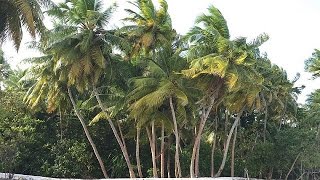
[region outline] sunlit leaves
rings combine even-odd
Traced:
[[[314,79],[315,78],[320,77],[320,51],[317,49],[316,48],[312,55],[312,57],[305,61],[305,68],[308,72],[312,73]]]
[[[152,0],[137,0],[133,5],[138,8],[138,12],[127,8],[126,10],[129,15],[129,17],[123,19],[131,24],[122,28],[122,33],[126,35],[128,40],[132,43],[132,47],[130,51],[130,56],[132,57],[136,55],[140,51],[144,50],[147,54],[159,46],[166,44],[170,42],[174,35],[174,31],[172,29],[171,19],[168,13],[168,7],[166,1],[164,0],[159,1],[160,5],[159,9],[155,8]]]

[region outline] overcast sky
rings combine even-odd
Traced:
[[[169,12],[172,18],[173,26],[179,33],[183,34],[187,32],[194,23],[196,16],[204,13],[209,5],[213,5],[221,11],[227,21],[232,38],[242,36],[251,39],[264,32],[270,36],[270,40],[262,46],[262,50],[267,53],[272,62],[283,68],[288,72],[289,78],[292,79],[297,72],[301,72],[301,77],[297,85],[305,84],[306,88],[303,93],[299,98],[300,103],[304,102],[306,95],[314,90],[319,88],[320,80],[314,81],[310,81],[310,74],[304,72],[304,60],[310,57],[315,48],[320,48],[320,0],[167,0],[169,7]],[[7,58],[9,58],[13,65],[15,66],[19,63],[21,59],[35,55],[37,52],[25,48],[24,43],[31,39],[25,36],[18,54],[15,51],[11,43],[4,44],[3,49]],[[127,0],[116,0],[119,7],[112,20],[111,24],[121,25],[119,20],[125,16],[123,9],[132,7],[127,2]],[[113,0],[105,0],[105,2],[110,4]],[[62,0],[53,0],[56,2],[62,2]]]

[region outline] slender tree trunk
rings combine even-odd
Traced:
[[[223,145],[224,143],[224,148],[225,150],[227,135],[228,137],[228,130],[229,118],[229,114],[228,110],[225,110],[225,121],[224,134],[224,138],[223,138],[224,140]]]
[[[140,178],[143,178],[142,170],[141,168],[140,153],[140,142],[139,144],[140,140],[140,129],[138,126],[137,130],[136,149],[136,156],[137,166],[138,174]]]
[[[156,134],[155,125],[154,121],[152,121],[151,126],[151,131],[152,143],[152,147],[154,148],[152,148],[154,152],[153,151],[154,157],[154,165],[155,165],[153,169],[154,174],[157,175],[154,177],[158,178],[157,165],[157,149]]]
[[[301,154],[301,151],[296,157],[288,172],[285,178],[285,180],[287,180],[290,174],[294,167],[294,166],[296,163]]]
[[[242,114],[243,110],[241,110],[240,113],[238,113],[236,118],[230,130],[227,140],[225,147],[224,153],[223,156],[222,162],[218,171],[216,175],[215,176],[215,177],[219,177],[221,174],[224,168],[226,160],[229,147],[231,138],[234,130],[235,128],[238,124],[240,120],[240,118]]]
[[[213,144],[212,143],[211,158],[211,177],[214,177],[215,172],[214,167],[214,156],[215,152],[216,140],[216,135],[214,135]]]
[[[273,172],[273,168],[271,168],[268,173],[267,176],[267,180],[271,180],[272,178]]]
[[[279,126],[278,131],[282,130],[281,129],[282,123],[282,119],[280,119],[279,122]]]
[[[250,180],[249,174],[248,173],[248,169],[246,168],[244,169],[245,173],[245,177],[249,180]],[[260,176],[259,179],[261,179]],[[260,174],[261,174],[261,173],[260,172]]]
[[[123,143],[123,147],[126,149],[127,149],[124,136],[123,135],[122,129],[119,121],[117,121],[118,126],[121,139],[122,143]]]
[[[214,157],[216,144],[217,134],[216,135],[217,131],[217,127],[218,123],[217,125],[218,118],[216,118],[215,123],[215,128],[212,147],[211,154],[211,177],[214,177],[215,172],[214,165]]]
[[[129,172],[130,176],[130,178],[135,178],[135,174],[132,166],[130,160],[127,150],[125,147],[124,141],[123,143],[114,124],[111,119],[107,119],[108,122],[118,143],[125,159]],[[100,107],[103,112],[107,113],[107,109],[104,106],[101,100],[97,90],[95,86],[93,86],[93,92],[97,100]]]
[[[190,177],[193,178],[195,177],[195,160],[198,149],[200,143],[201,137],[206,121],[208,118],[212,108],[214,104],[214,98],[212,98],[208,108],[206,109],[208,110],[203,109],[203,115],[202,113],[199,127],[194,143],[191,159],[190,168]]]
[[[175,141],[175,176],[176,178],[180,178],[182,176],[181,172],[180,157],[179,153],[180,147],[180,140],[178,127],[177,122],[175,111],[173,104],[172,97],[170,97],[169,100],[170,106],[173,122],[174,127]]]
[[[164,122],[162,122],[161,133],[161,155],[160,153],[161,160],[161,164],[160,162],[161,168],[160,167],[161,174],[161,178],[164,178],[165,174],[165,155],[164,140],[164,132],[165,134],[164,129],[165,131],[164,126]]]
[[[236,126],[234,135],[232,147],[231,162],[231,177],[234,177],[234,170],[235,156],[235,147],[237,135],[237,132],[238,126]]]
[[[258,138],[259,134],[257,131],[257,135],[256,135],[254,143],[251,149],[251,151],[253,151],[257,143]]]
[[[196,174],[195,171],[195,165],[197,152],[198,146],[198,141],[201,141],[201,135],[198,139],[199,133],[199,131],[196,126],[195,129],[195,135],[196,137],[194,141],[193,152],[191,157],[190,170],[190,176],[191,178],[195,178],[196,177],[195,174]],[[205,123],[204,124],[205,109],[203,109],[202,112],[199,128],[200,130],[202,125],[203,127]]]
[[[86,136],[91,146],[98,161],[103,174],[105,178],[109,178],[107,174],[107,172],[104,165],[100,155],[99,154],[98,150],[97,150],[96,146],[93,141],[86,125],[83,117],[77,107],[71,91],[70,87],[68,87],[68,94],[71,102],[73,106],[73,108],[79,120],[80,121]]]
[[[300,170],[301,176],[299,177],[303,178],[304,171],[303,168],[303,164],[301,160],[300,163]]]
[[[200,155],[199,151],[200,153],[201,140],[199,144],[198,144],[196,156],[195,163],[195,176],[198,177],[200,176],[199,171],[199,159]]]
[[[298,179],[297,180],[303,179],[303,177],[305,173],[306,172],[302,172],[302,173]]]
[[[60,129],[60,139],[62,142],[63,136],[63,130],[62,125],[63,127],[62,122],[62,118],[63,120],[61,108],[59,105],[59,117],[60,123],[59,121]]]
[[[286,106],[285,104],[284,109],[279,123],[279,127],[278,131],[280,131],[282,126],[282,122],[284,122],[285,125],[285,118],[286,110]]]
[[[264,119],[264,123],[263,138],[265,144],[266,141],[266,133],[267,125],[268,113],[268,109],[267,104],[265,98],[263,94],[261,94],[262,100],[264,104],[265,109],[264,114],[265,112]]]
[[[264,121],[264,132],[263,132],[264,134],[263,137],[264,135],[263,139],[265,144],[266,140],[266,134],[267,124],[268,112],[266,108],[265,112]]]
[[[121,125],[119,121],[117,121],[119,131],[121,139],[123,144],[123,148],[126,150],[127,150],[127,146],[126,145],[124,136],[122,130]]]
[[[171,176],[171,172],[170,174],[171,169],[169,168],[171,168],[170,163],[171,163],[170,152],[170,148],[168,148],[167,151],[167,177],[170,178]],[[170,147],[172,143],[172,141],[170,137],[169,136],[168,143],[168,147]]]
[[[153,177],[156,178],[158,177],[157,172],[156,156],[156,152],[155,147],[154,137],[153,134],[151,134],[149,128],[147,127],[146,129],[149,141],[151,152],[152,159],[153,171]],[[154,132],[154,123],[152,123],[152,133]]]

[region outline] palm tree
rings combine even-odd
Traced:
[[[138,12],[130,9],[124,9],[130,16],[123,20],[131,24],[121,28],[122,32],[126,38],[132,45],[132,46],[128,53],[129,59],[142,53],[139,52],[144,52],[148,57],[151,50],[152,52],[152,60],[155,61],[156,55],[156,48],[163,45],[171,42],[175,34],[172,28],[171,19],[168,13],[168,6],[165,0],[159,0],[160,6],[158,11],[154,6],[152,0],[137,0],[133,5],[138,8]],[[155,158],[155,147],[154,143],[151,147],[153,165],[153,173],[154,177],[157,177],[157,174]],[[155,138],[155,134],[152,134],[153,140],[152,142],[155,143],[154,136]],[[152,124],[152,129],[154,129],[154,123],[150,123]]]
[[[165,110],[169,110],[172,120],[173,130],[175,137],[175,177],[181,177],[180,157],[179,153],[180,145],[180,139],[178,121],[184,121],[186,112],[184,106],[187,106],[189,100],[184,87],[185,81],[180,75],[175,73],[180,71],[186,67],[186,62],[183,58],[179,56],[181,49],[174,50],[170,47],[163,46],[163,49],[156,53],[155,61],[149,61],[144,73],[143,77],[134,78],[132,81],[134,82],[134,90],[129,95],[131,103],[130,110],[131,110],[130,114],[135,118],[140,120],[147,119],[157,114],[163,114]],[[153,175],[156,176],[156,170]]]
[[[313,74],[313,77],[316,78],[320,76],[320,50],[317,49],[316,48],[312,54],[312,57],[311,57],[305,61],[305,67],[306,71],[307,71]]]
[[[13,40],[16,50],[19,49],[23,34],[22,27],[24,26],[32,37],[35,38],[36,34],[41,34],[45,31],[45,27],[42,21],[43,17],[41,7],[53,6],[52,0],[0,0],[0,41],[4,41],[9,38]]]
[[[71,90],[64,81],[60,81],[61,77],[59,74],[61,68],[56,68],[54,64],[54,56],[49,54],[44,56],[33,58],[27,60],[34,65],[33,68],[29,69],[29,73],[24,76],[30,76],[38,81],[29,89],[24,99],[27,105],[34,109],[39,105],[41,101],[46,101],[47,105],[47,111],[52,113],[61,108],[66,109],[72,106],[82,126],[86,136],[91,146],[98,161],[103,174],[105,178],[108,178],[107,172],[103,163],[102,159],[92,138],[90,134],[84,118],[75,102],[75,100]],[[67,100],[70,99],[71,103],[72,104]],[[68,91],[68,93],[65,92]]]
[[[264,80],[263,84],[263,88],[260,94],[259,100],[261,105],[261,110],[263,110],[264,121],[263,134],[263,141],[266,142],[267,122],[269,115],[275,116],[274,115],[278,114],[280,118],[280,125],[285,114],[289,114],[287,110],[292,109],[290,110],[296,111],[297,106],[296,102],[297,94],[303,87],[294,87],[294,83],[297,81],[299,76],[297,76],[295,80],[292,81],[288,80],[287,76],[285,71],[277,66],[278,65],[271,64],[270,60],[266,57],[262,57],[257,61],[255,69],[263,76]]]
[[[223,171],[226,160],[229,147],[231,138],[234,131],[237,127],[239,123],[241,117],[245,111],[248,112],[255,110],[256,101],[259,97],[259,94],[262,88],[262,85],[263,79],[258,73],[254,72],[250,72],[246,74],[242,74],[244,75],[239,77],[243,80],[241,80],[241,88],[236,90],[237,91],[232,91],[227,94],[224,99],[224,103],[228,110],[234,114],[235,114],[235,120],[229,132],[225,146],[222,162],[218,171],[215,176],[215,177],[219,177],[222,172]]]
[[[266,137],[267,125],[269,104],[271,103],[272,99],[273,90],[274,86],[272,83],[273,76],[272,71],[272,66],[270,60],[269,60],[265,58],[261,58],[261,59],[257,61],[257,70],[264,78],[263,86],[264,88],[263,89],[260,93],[260,101],[258,100],[260,105],[262,104],[261,108],[263,109],[264,115],[264,122],[263,137],[263,141],[266,142]]]
[[[138,8],[139,12],[129,9],[124,9],[130,16],[123,20],[131,24],[122,28],[122,30],[127,37],[129,41],[133,44],[129,57],[135,56],[139,52],[143,50],[147,55],[151,50],[153,53],[153,57],[155,54],[155,49],[163,44],[170,42],[174,36],[172,28],[171,19],[168,13],[168,6],[166,0],[159,0],[160,6],[158,10],[154,6],[152,0],[138,0],[132,4]]]
[[[231,41],[227,24],[219,10],[212,6],[208,7],[209,15],[204,14],[197,18],[196,22],[202,24],[203,28],[198,26],[194,27],[188,35],[191,46],[189,52],[189,57],[193,59],[189,69],[183,71],[184,74],[194,79],[202,81],[204,85],[202,88],[204,89],[205,95],[201,100],[201,114],[199,126],[194,145],[191,159],[190,172],[191,177],[195,176],[194,172],[195,162],[203,129],[213,107],[223,100],[224,95],[230,92],[237,92],[241,87],[243,82],[246,82],[245,77],[249,78],[250,80],[254,79],[254,76],[258,75],[253,68],[253,64],[255,63],[255,53],[249,48],[245,38],[241,38]],[[257,76],[258,82],[262,82],[260,76]]]
[[[220,39],[222,44],[224,40],[230,37],[228,28],[225,20],[219,10],[212,6],[208,8],[210,15],[206,15],[204,14],[198,17],[196,21],[198,24],[203,22],[204,28],[196,26],[191,31],[187,36],[192,43],[189,50],[189,57],[194,60],[191,61],[190,69],[182,72],[190,77],[195,78],[202,75],[197,73],[203,71],[199,69],[204,67],[205,59],[212,59],[210,56],[206,57],[206,56],[214,51],[216,52],[217,46],[217,40]],[[220,82],[219,78],[214,81],[211,77],[210,80],[203,84],[214,84],[216,85],[215,89],[212,89],[212,94],[202,99],[203,107],[201,107],[201,118],[194,145],[191,159],[190,170],[190,176],[195,178],[195,162],[200,142],[201,135],[207,119],[213,106],[216,99],[220,93],[222,83]],[[216,64],[217,69],[214,71],[223,71],[224,67],[222,67],[225,63],[221,62],[219,67],[218,60]],[[209,21],[214,22],[221,22],[219,23],[209,23]],[[207,77],[201,77],[204,79],[208,79]],[[208,90],[209,88],[203,88]],[[225,43],[228,41],[224,41]]]
[[[320,139],[320,119],[318,113],[319,115],[320,103],[320,89],[317,89],[308,96],[307,102],[308,112],[310,112],[308,115],[308,121],[311,121],[311,123],[309,122],[311,125],[316,126],[318,127],[314,128],[317,130],[316,134],[316,138]]]
[[[102,12],[102,1],[90,0],[73,0],[68,3],[61,4],[56,8],[48,12],[50,14],[60,18],[60,22],[56,28],[57,34],[62,36],[62,38],[57,40],[53,40],[49,47],[49,51],[53,53],[56,60],[55,64],[58,66],[63,66],[62,70],[60,73],[61,80],[67,81],[68,87],[73,86],[81,93],[92,88],[94,96],[97,98],[98,104],[104,113],[109,113],[101,99],[98,90],[96,86],[105,69],[110,61],[113,45],[122,40],[114,35],[114,31],[104,29],[111,17],[114,7],[114,5]],[[120,137],[118,132],[112,120],[108,117],[108,121],[124,156],[130,173],[130,177],[134,178],[135,176],[125,144]]]

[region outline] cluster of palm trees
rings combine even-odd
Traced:
[[[90,102],[94,108],[100,108],[100,113],[91,121],[91,125],[101,120],[107,120],[120,147],[131,178],[142,177],[139,147],[141,138],[148,138],[152,159],[152,177],[181,177],[186,176],[199,177],[199,154],[204,132],[213,132],[214,136],[212,147],[212,163],[217,143],[223,143],[223,157],[219,169],[214,173],[214,165],[211,165],[212,176],[220,176],[225,166],[230,145],[232,144],[232,167],[231,176],[234,176],[234,151],[240,119],[254,112],[264,116],[264,128],[262,135],[264,142],[268,139],[267,119],[279,122],[279,128],[293,119],[296,107],[296,96],[301,89],[294,87],[294,81],[289,81],[284,70],[271,63],[267,56],[260,53],[259,46],[269,39],[265,33],[250,42],[244,36],[232,40],[226,21],[220,11],[213,6],[208,7],[208,12],[198,17],[193,28],[184,36],[180,35],[173,29],[166,0],[159,0],[159,9],[149,0],[138,0],[131,2],[133,9],[126,9],[128,16],[124,18],[125,26],[115,29],[106,29],[116,5],[104,9],[103,0],[70,0],[56,5],[49,1],[25,0],[0,0],[0,38],[3,40],[10,36],[18,50],[22,36],[21,27],[24,25],[33,37],[38,31],[42,38],[33,44],[33,48],[38,48],[43,56],[29,59],[34,64],[30,71],[37,80],[27,93],[25,101],[32,109],[46,103],[48,113],[66,112],[72,109],[79,120],[96,157],[105,178],[109,176],[98,150],[93,141],[88,128],[88,121],[82,114],[82,104]],[[124,134],[121,128],[121,123],[128,123],[135,130],[136,152],[135,160],[129,155]],[[181,146],[191,148],[189,173],[181,171]],[[46,12],[53,20],[54,28],[49,30],[43,28],[41,6],[48,8]],[[174,147],[174,175],[170,175],[167,150]],[[218,130],[217,121],[225,121],[224,130]],[[174,143],[168,142],[174,136]],[[208,120],[214,127],[208,126]],[[5,11],[1,8],[12,9]],[[317,76],[318,70],[314,70]]]

